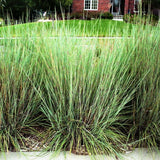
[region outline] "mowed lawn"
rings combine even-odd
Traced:
[[[2,27],[0,29],[0,37],[6,37],[6,36],[10,37],[29,36],[41,36],[44,30],[46,36],[58,36],[62,35],[71,36],[97,36],[101,37],[110,36],[120,36],[124,35],[129,36],[133,26],[136,26],[131,24],[119,21],[109,20],[102,20],[98,19],[100,20],[64,20],[66,21],[60,20],[56,20],[52,22],[37,22],[22,24],[13,25]],[[46,34],[46,30],[47,28],[48,32]]]

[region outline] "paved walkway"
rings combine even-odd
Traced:
[[[0,160],[89,160],[93,159],[93,157],[87,156],[83,156],[71,154],[67,152],[66,154],[62,152],[57,156],[55,157],[53,154],[53,152],[49,152],[45,155],[40,155],[40,153],[38,152],[25,152],[21,153],[17,152],[9,152],[4,154],[0,153]],[[160,152],[151,152],[146,149],[142,148],[140,149],[135,149],[134,151],[130,152],[127,153],[122,155],[123,156],[123,160],[160,160]],[[96,159],[99,160],[113,160],[116,159],[109,156],[96,156]],[[120,158],[119,160],[121,160]]]

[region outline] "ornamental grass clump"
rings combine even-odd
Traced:
[[[42,106],[42,111],[48,120],[50,127],[48,129],[46,142],[48,143],[47,150],[69,150],[74,153],[80,154],[83,152],[90,154],[116,154],[126,148],[126,143],[131,144],[135,147],[139,146],[144,147],[157,147],[159,144],[159,110],[159,90],[160,92],[159,80],[160,76],[159,71],[159,48],[160,44],[159,37],[155,36],[159,33],[158,27],[144,26],[139,27],[135,26],[132,30],[131,34],[131,38],[124,38],[121,40],[116,39],[107,43],[100,51],[97,57],[97,52],[93,47],[100,44],[96,42],[92,42],[92,47],[85,48],[77,48],[77,43],[81,46],[85,44],[84,40],[77,42],[65,37],[52,42],[49,47],[49,51],[41,54],[44,66],[46,70],[43,75],[44,82],[41,90]]]
[[[58,151],[63,150],[68,150],[75,153],[80,154],[84,152],[88,154],[107,154],[111,153],[116,154],[122,149],[126,139],[125,127],[129,118],[131,117],[124,117],[130,112],[128,103],[132,100],[139,82],[135,82],[135,78],[130,72],[131,66],[129,60],[133,57],[121,48],[126,45],[120,41],[115,41],[116,45],[108,44],[102,49],[100,54],[97,55],[97,50],[92,47],[97,45],[94,41],[90,49],[90,45],[86,46],[88,48],[78,47],[78,45],[83,46],[84,40],[80,41],[61,37],[61,39],[57,39],[52,41],[46,40],[45,43],[48,46],[43,47],[44,51],[41,50],[40,55],[43,60],[42,65],[45,70],[43,72],[43,85],[40,93],[42,100],[42,105],[41,110],[44,114],[48,125],[49,122],[48,130],[45,137],[48,144],[47,150],[54,150]],[[113,50],[109,49],[113,46]]]
[[[134,51],[133,51],[135,55],[134,62],[134,73],[136,70],[136,78],[138,79],[145,73],[147,73],[145,77],[138,88],[137,92],[136,90],[134,101],[132,101],[133,113],[133,118],[132,116],[133,124],[129,133],[129,136],[131,136],[133,142],[137,140],[137,141],[134,146],[143,147],[148,147],[151,149],[154,147],[158,148],[160,145],[160,116],[159,118],[160,112],[160,51],[160,37],[158,36],[160,32],[159,31],[159,26],[155,27],[145,26],[145,30],[144,31],[140,29],[138,31],[135,35],[135,40],[131,41],[129,45],[129,47],[134,44],[135,48]],[[138,38],[138,43],[137,41]]]
[[[154,148],[159,146],[160,129],[160,120],[159,116],[160,108],[160,99],[159,95],[160,91],[160,56],[159,52],[160,48],[160,37],[156,36],[160,33],[158,26],[147,26],[133,25],[131,29],[129,23],[123,31],[123,37],[105,40],[92,39],[87,39],[86,37],[76,38],[75,35],[81,35],[82,30],[81,26],[76,29],[73,24],[71,28],[67,21],[68,26],[64,21],[60,26],[56,21],[54,27],[50,28],[51,24],[46,24],[35,25],[32,29],[29,24],[18,26],[25,27],[14,31],[15,34],[22,35],[12,40],[13,34],[13,28],[7,28],[7,34],[5,28],[3,28],[3,34],[4,39],[0,42],[2,47],[0,55],[0,141],[0,151],[13,150],[19,150],[26,145],[25,137],[35,134],[43,144],[41,148],[48,151],[69,151],[78,154],[87,154],[91,155],[102,154],[106,155],[110,154],[118,156],[120,152],[126,150],[128,145]],[[112,27],[106,35],[115,35],[116,28]],[[83,26],[84,34],[89,28],[83,22]],[[95,33],[96,27],[90,28],[90,33]],[[25,28],[28,32],[23,34],[22,31]],[[59,35],[56,37],[51,37],[54,35]]]
[[[34,56],[32,52],[32,45],[29,41],[25,42],[26,41],[12,40],[5,40],[0,44],[5,48],[0,54],[0,112],[0,151],[19,151],[23,145],[25,148],[24,140],[26,135],[31,134],[34,130],[31,128],[35,126],[39,116],[39,111],[40,99],[37,95],[37,93],[32,84],[35,79],[36,71],[35,69],[36,57],[34,62]],[[28,77],[32,77],[31,82]],[[28,55],[26,54],[28,51]]]

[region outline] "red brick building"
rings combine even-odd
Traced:
[[[72,8],[72,12],[93,11],[91,12],[109,12],[113,14],[114,15],[123,15],[129,13],[133,13],[138,11],[138,5],[140,1],[141,0],[73,0]]]

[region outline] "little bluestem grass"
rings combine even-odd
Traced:
[[[99,154],[111,154],[119,156],[119,152],[121,152],[127,147],[127,143],[143,147],[159,147],[160,125],[160,120],[159,116],[160,108],[160,67],[159,63],[160,57],[159,51],[160,49],[159,26],[137,25],[133,25],[130,29],[130,24],[126,24],[126,26],[121,33],[122,39],[117,38],[105,40],[98,40],[98,36],[93,40],[83,37],[80,39],[75,37],[82,34],[81,27],[77,28],[73,25],[69,28],[69,21],[65,22],[61,21],[61,26],[56,21],[54,27],[48,27],[44,24],[35,24],[31,31],[30,24],[14,26],[15,39],[13,39],[13,31],[11,27],[5,28],[1,28],[1,34],[4,39],[0,42],[3,49],[0,55],[0,137],[1,143],[0,150],[20,150],[21,146],[25,146],[24,140],[26,135],[33,134],[37,126],[44,129],[41,135],[46,146],[45,150],[57,151],[66,150],[78,154],[88,154],[92,155]],[[83,31],[96,36],[100,33],[96,32],[96,27],[90,27],[89,31],[83,27]],[[105,34],[113,37],[117,28],[113,25]],[[99,28],[103,21],[93,21]],[[87,26],[88,21],[84,22],[79,21],[79,25]],[[25,29],[26,32],[21,32]]]

